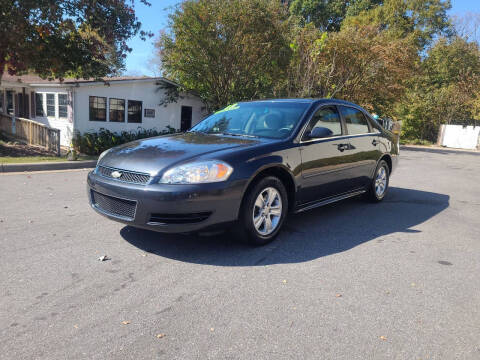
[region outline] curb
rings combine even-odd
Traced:
[[[54,162],[25,163],[9,164],[0,164],[0,173],[13,172],[23,172],[57,170],[77,169],[88,168],[93,168],[97,165],[97,160],[87,160],[85,161],[76,161]]]
[[[429,151],[434,151],[441,152],[439,151],[448,152],[462,152],[469,153],[480,154],[480,151],[476,149],[468,149],[454,148],[450,148],[442,146],[434,145],[429,146],[421,145],[400,145],[400,150],[404,150],[415,149]]]

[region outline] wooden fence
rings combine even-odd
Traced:
[[[51,128],[41,123],[32,120],[4,115],[0,115],[0,130],[1,130],[14,137],[25,141],[31,145],[37,145],[45,147],[47,150],[55,152],[57,156],[60,156],[60,130],[58,129]]]

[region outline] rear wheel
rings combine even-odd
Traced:
[[[387,163],[382,159],[377,166],[376,170],[369,189],[368,195],[369,199],[373,202],[378,202],[382,201],[386,194],[388,189],[389,183],[389,168]]]
[[[252,187],[247,194],[241,210],[239,221],[240,223],[242,239],[253,245],[265,245],[274,239],[278,234],[285,219],[288,209],[288,197],[283,183],[277,177],[265,177]]]

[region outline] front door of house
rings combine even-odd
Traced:
[[[29,98],[28,94],[19,93],[18,96],[18,103],[19,101],[18,108],[18,113],[19,117],[24,118],[29,118]]]
[[[183,132],[188,130],[191,128],[192,124],[192,107],[188,106],[182,106],[181,109],[181,126],[180,130]]]

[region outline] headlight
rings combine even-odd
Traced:
[[[219,182],[227,180],[233,171],[233,168],[225,162],[216,160],[212,160],[210,161],[200,161],[174,167],[165,172],[160,180],[160,183],[173,184],[191,184],[208,183]]]
[[[97,165],[98,165],[102,158],[107,154],[110,149],[109,149],[107,150],[106,150],[100,154],[97,161]]]

